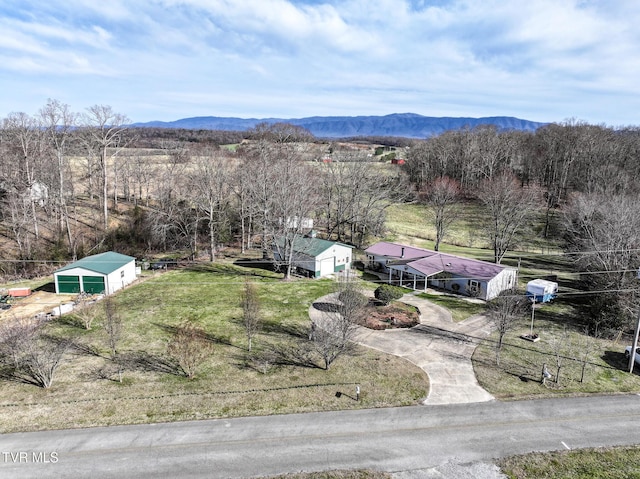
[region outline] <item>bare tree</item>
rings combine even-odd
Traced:
[[[635,277],[640,261],[637,245],[640,244],[640,220],[637,215],[630,213],[638,210],[640,203],[636,193],[620,194],[605,190],[600,193],[584,194],[574,194],[568,207],[565,211],[566,217],[565,225],[568,248],[575,256],[577,269],[583,273],[582,280],[587,290],[602,292],[586,298],[584,315],[592,331],[597,327],[620,331],[631,326],[636,316],[637,281]]]
[[[549,343],[550,351],[554,357],[556,369],[555,380],[556,385],[560,386],[561,370],[567,356],[567,352],[570,347],[569,342],[569,333],[564,329],[561,334],[555,334],[550,336]]]
[[[77,121],[77,115],[71,111],[69,106],[58,101],[49,99],[46,105],[39,111],[45,136],[55,159],[58,185],[57,210],[60,220],[59,231],[65,231],[74,260],[77,246],[72,235],[67,202],[67,197],[72,186],[71,182],[67,180],[69,176],[69,155],[71,143]]]
[[[42,157],[44,146],[43,131],[35,118],[21,112],[11,114],[3,121],[3,128],[8,134],[9,142],[13,143],[13,150],[17,152],[19,157],[15,163],[18,167],[21,181],[19,183],[24,191],[30,193],[27,195],[31,219],[33,226],[33,234],[37,240],[39,236],[39,227],[38,216],[36,212],[36,205],[39,201],[42,206],[47,202],[42,198],[37,198],[32,190],[43,185],[40,175],[43,168]],[[5,181],[13,175],[8,174],[10,168],[3,168]]]
[[[421,195],[423,200],[428,207],[436,230],[436,238],[433,250],[438,251],[440,243],[444,238],[453,222],[459,217],[460,211],[459,207],[460,193],[460,186],[458,182],[447,177],[441,177],[428,184],[423,190]]]
[[[107,334],[108,343],[112,358],[116,357],[118,350],[118,345],[121,339],[122,335],[123,324],[122,319],[117,309],[117,306],[112,298],[107,295],[104,300],[104,312],[105,314],[104,327]]]
[[[276,250],[276,266],[284,268],[284,278],[289,279],[291,274],[295,240],[300,237],[305,229],[305,221],[313,215],[318,204],[318,196],[316,192],[316,184],[312,179],[314,173],[310,166],[301,160],[300,151],[294,145],[286,143],[274,144],[261,139],[246,152],[244,168],[251,173],[248,189],[254,218],[259,222],[264,260],[270,256],[270,246]]]
[[[408,189],[403,183],[405,178],[404,173],[398,171],[396,175],[392,175],[381,177],[369,163],[357,158],[357,152],[342,152],[333,155],[341,160],[320,165],[319,185],[320,203],[326,224],[327,233],[331,237],[336,237],[338,241],[348,241],[361,247],[367,235],[381,235],[384,230],[386,209],[394,202],[403,200],[404,194]]]
[[[337,290],[335,295],[337,299],[336,303],[328,306],[312,323],[311,340],[315,350],[320,356],[324,363],[324,369],[328,370],[333,362],[342,355],[350,351],[353,346],[352,339],[356,329],[357,323],[363,316],[366,299],[362,294],[356,280],[347,277],[338,283]]]
[[[63,357],[69,346],[69,341],[63,340],[45,335],[40,330],[26,342],[26,347],[21,360],[21,368],[25,374],[34,380],[34,382],[44,388],[50,388],[53,383],[56,371],[62,362]]]
[[[192,379],[203,362],[211,353],[211,342],[207,340],[205,331],[187,320],[180,325],[176,327],[172,337],[167,346],[167,351],[170,356],[176,360],[187,378]]]
[[[251,351],[253,339],[260,329],[262,321],[262,317],[260,309],[260,302],[257,289],[254,283],[253,283],[246,279],[242,295],[243,323],[245,328],[248,344],[248,351]]]
[[[507,290],[502,292],[499,296],[488,302],[489,315],[498,333],[498,340],[496,346],[496,364],[500,365],[500,356],[505,335],[512,329],[523,316],[527,309],[528,303],[525,297],[519,294],[514,290]]]
[[[482,183],[478,192],[478,197],[485,206],[489,215],[489,219],[486,229],[487,234],[494,250],[494,260],[498,265],[512,245],[517,235],[525,226],[531,222],[531,216],[534,214],[537,196],[534,190],[522,187],[513,175],[504,173]]]
[[[63,357],[69,346],[69,341],[53,337],[44,333],[44,323],[36,320],[23,320],[16,319],[3,324],[0,333],[0,358],[11,368],[13,376],[47,389],[52,386],[57,370],[63,360]]]
[[[85,140],[87,147],[97,153],[96,156],[99,162],[102,179],[102,199],[104,227],[108,228],[108,162],[111,158],[113,165],[117,165],[115,158],[120,150],[127,144],[126,132],[128,119],[124,115],[114,112],[110,106],[100,105],[95,105],[88,108],[83,117]],[[117,171],[114,176],[117,177]]]
[[[598,338],[598,333],[596,332],[593,336],[589,334],[589,330],[585,328],[584,334],[580,335],[575,344],[576,354],[576,360],[581,364],[581,373],[580,382],[583,383],[585,379],[586,371],[587,367],[600,350],[600,344]]]
[[[20,368],[21,359],[23,352],[27,349],[27,344],[36,333],[41,325],[39,322],[16,317],[14,317],[0,322],[0,361],[5,365],[15,369]]]
[[[82,323],[86,330],[90,330],[95,319],[97,318],[99,310],[96,306],[95,300],[88,293],[81,293],[78,297],[76,306],[74,309],[74,314]]]
[[[195,155],[194,168],[190,175],[191,193],[197,207],[205,217],[208,224],[209,236],[209,258],[211,262],[215,261],[216,248],[224,231],[228,229],[229,215],[229,205],[231,193],[231,169],[227,160],[219,151],[213,151],[207,149]]]

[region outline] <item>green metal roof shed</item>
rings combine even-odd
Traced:
[[[87,257],[58,269],[54,273],[56,293],[100,293],[109,294],[122,288],[136,279],[135,258],[115,252],[107,252]]]

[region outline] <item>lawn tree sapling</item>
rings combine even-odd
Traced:
[[[249,353],[252,349],[252,343],[254,338],[260,329],[262,321],[262,317],[260,309],[260,302],[256,285],[249,280],[245,280],[244,287],[242,293],[241,305],[243,312],[243,323],[247,337],[248,349]]]
[[[587,367],[600,351],[599,335],[597,331],[592,335],[589,334],[589,329],[585,327],[584,332],[578,339],[575,344],[576,354],[576,360],[581,364],[581,371],[580,382],[583,383],[585,379],[586,371]]]
[[[104,311],[105,315],[104,322],[104,328],[107,334],[107,339],[110,351],[111,359],[116,366],[119,380],[122,383],[123,366],[118,355],[118,346],[122,336],[123,325],[122,320],[117,309],[117,306],[112,298],[108,296],[104,300]]]
[[[0,361],[4,367],[6,374],[46,389],[50,388],[53,383],[57,369],[63,361],[63,357],[70,345],[70,340],[58,338],[49,335],[44,332],[45,322],[33,319],[27,320],[15,318],[12,320],[4,321],[0,330]]]
[[[206,332],[200,327],[189,321],[184,321],[176,327],[167,346],[167,352],[178,364],[186,377],[190,379],[194,378],[198,370],[202,364],[210,355],[212,351],[211,343],[207,338]]]
[[[96,302],[92,295],[85,293],[78,294],[76,301],[76,306],[74,309],[74,314],[80,321],[86,330],[90,330],[94,321],[98,317],[99,310],[96,306]]]
[[[504,337],[517,323],[523,316],[527,310],[528,302],[526,298],[522,295],[517,293],[515,289],[502,291],[499,296],[488,302],[489,315],[498,333],[498,340],[496,344],[496,364],[500,365],[500,355],[503,345]]]
[[[560,386],[561,374],[561,370],[568,355],[566,350],[570,349],[570,340],[568,332],[564,329],[561,334],[555,334],[551,336],[548,342],[550,351],[554,358],[556,367],[555,382],[556,386]]]
[[[351,341],[358,322],[362,317],[367,300],[361,292],[360,287],[356,279],[346,275],[337,282],[336,291],[337,302],[321,313],[312,325],[312,331],[311,338],[314,349],[323,360],[325,370],[329,369],[332,363],[340,356],[350,351],[353,345]]]

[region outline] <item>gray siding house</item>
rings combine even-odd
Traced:
[[[388,283],[395,283],[416,290],[426,290],[428,286],[445,289],[453,292],[486,300],[490,300],[498,296],[502,291],[510,289],[516,285],[517,277],[516,269],[492,263],[394,243],[382,242],[373,245],[365,250],[367,257],[367,266],[372,269],[384,272],[389,275]]]

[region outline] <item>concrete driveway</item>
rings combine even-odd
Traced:
[[[423,404],[449,404],[491,401],[495,398],[481,387],[476,380],[471,361],[471,357],[479,342],[491,333],[490,319],[483,315],[473,316],[459,323],[453,323],[449,311],[413,294],[405,294],[399,301],[418,307],[420,314],[420,324],[410,329],[397,329],[378,331],[358,326],[354,339],[359,344],[407,359],[425,371],[430,379],[430,392]],[[312,305],[308,311],[312,320],[322,313]],[[335,294],[317,299],[318,303],[336,301]]]

